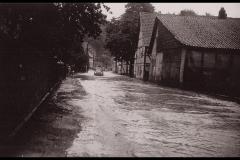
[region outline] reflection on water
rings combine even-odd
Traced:
[[[74,105],[79,106],[83,111],[82,113],[86,119],[82,123],[82,130],[74,141],[72,146],[67,150],[69,156],[240,156],[240,109],[237,103],[215,99],[207,96],[177,89],[173,89],[149,84],[123,76],[115,75],[107,71],[103,77],[88,78],[94,75],[90,72],[77,77],[87,94],[83,99],[73,101]]]
[[[155,85],[131,78],[114,74],[110,72],[105,72],[103,76],[94,76],[92,70],[88,73],[82,74],[76,74],[64,80],[60,87],[37,111],[26,126],[18,135],[13,143],[0,148],[10,152],[2,152],[9,156],[74,156],[128,156],[132,157],[139,156],[181,156],[185,157],[214,156],[240,156],[240,107],[238,103],[216,99],[197,93]]]

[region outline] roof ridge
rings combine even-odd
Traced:
[[[156,19],[156,13],[146,12],[139,12],[140,14],[141,29],[142,33],[142,37],[143,45],[148,46],[150,42],[150,39],[153,28],[155,17]]]
[[[174,39],[175,39],[180,43],[183,45],[189,46],[189,45],[182,41],[174,32],[170,30],[168,26],[166,26],[161,20],[160,21],[158,17],[155,18],[158,19],[160,23],[164,26],[171,35],[173,35]]]
[[[156,17],[160,22],[174,37],[178,41],[182,44],[188,46],[195,46],[207,48],[223,48],[240,49],[240,23],[239,19],[230,19],[230,21],[219,20],[217,17],[211,18],[203,16],[199,17],[200,16],[187,16],[159,14]],[[237,35],[233,36],[233,34],[234,33]]]
[[[181,17],[185,19],[185,18],[194,19],[199,19],[197,18],[201,19],[199,18],[207,19],[222,20],[240,20],[240,18],[228,17],[225,19],[219,19],[218,16],[212,16],[198,15],[187,15],[181,16],[183,15],[169,14],[164,14],[160,13],[162,14],[157,13],[157,16],[168,16],[177,17]]]
[[[148,14],[149,15],[156,15],[160,13],[155,12],[139,12],[140,15]]]

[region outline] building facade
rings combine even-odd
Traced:
[[[239,93],[240,91],[240,67],[240,19],[231,18],[223,19],[219,19],[215,17],[191,16],[161,15],[158,15],[154,23],[153,32],[150,43],[148,54],[151,55],[151,61],[149,79],[158,83],[176,85],[183,85],[197,88],[218,89],[224,91],[228,90]]]
[[[156,13],[151,13],[141,12],[139,16],[140,16],[140,27],[139,34],[138,47],[135,53],[134,68],[134,77],[139,79],[143,79],[147,80],[149,76],[150,62],[150,58],[147,54],[147,52],[149,45],[152,33],[154,22],[154,21],[156,17]]]

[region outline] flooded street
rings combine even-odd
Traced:
[[[158,156],[162,157],[171,156],[185,157],[214,156],[240,156],[240,105],[235,102],[217,99],[203,94],[171,88],[143,82],[139,80],[115,74],[111,72],[105,72],[103,77],[94,76],[92,70],[87,73],[76,74],[64,80],[60,87],[41,108],[40,107],[27,125],[22,130],[16,138],[18,140],[4,148],[6,152],[12,156],[62,156],[77,157],[126,156],[130,157],[149,156],[153,157]]]

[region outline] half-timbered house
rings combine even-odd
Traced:
[[[157,15],[155,20],[151,39],[148,52],[150,59],[150,71],[149,80],[164,84],[165,83],[175,85],[181,85],[195,87],[202,87],[219,89],[223,90],[240,91],[240,19],[235,18],[219,19],[217,17],[195,16],[162,15]]]
[[[143,79],[147,80],[149,76],[150,59],[149,56],[146,55],[149,45],[153,29],[154,21],[156,17],[156,13],[154,13],[140,12],[140,27],[139,34],[138,47],[135,53],[134,70],[134,76],[139,79]]]

